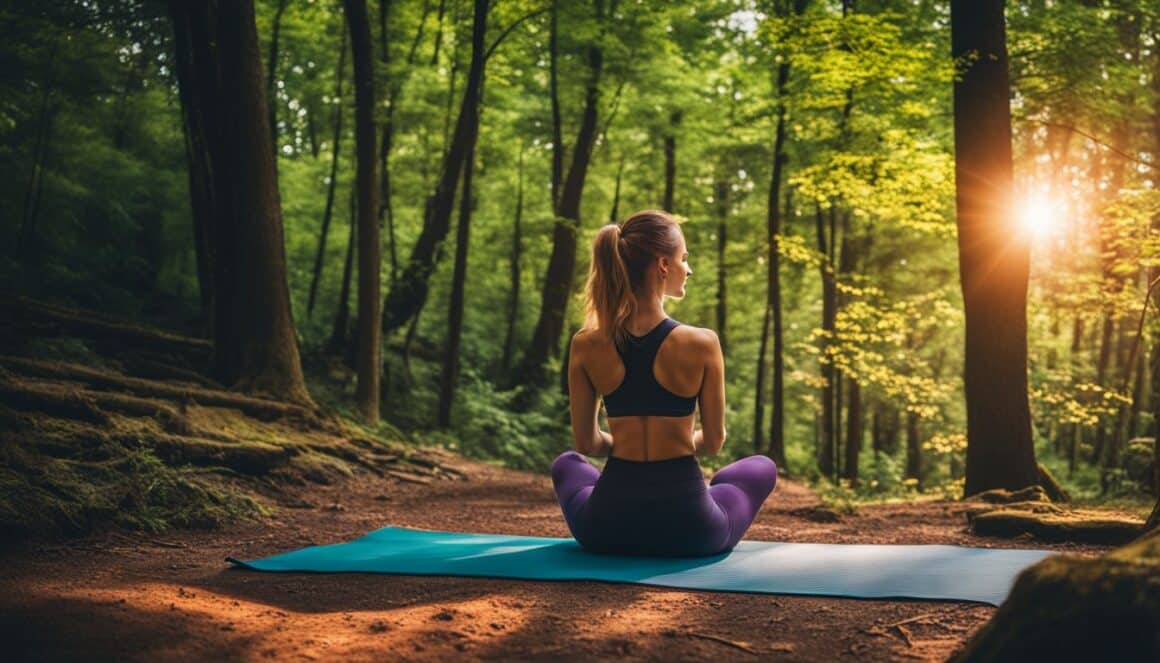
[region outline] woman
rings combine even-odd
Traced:
[[[568,372],[571,417],[575,450],[557,456],[552,466],[553,483],[569,528],[582,547],[596,553],[661,556],[707,556],[734,548],[775,486],[778,471],[771,459],[761,455],[744,458],[717,471],[707,488],[695,453],[718,454],[725,441],[724,361],[720,343],[714,331],[680,324],[664,314],[664,297],[683,297],[690,270],[684,237],[675,219],[662,211],[641,211],[621,223],[604,226],[595,237],[587,289],[587,323],[572,339]],[[599,430],[597,415],[601,396],[605,404],[610,432]],[[602,474],[582,456],[609,457]],[[700,404],[702,428],[695,428],[694,406]]]

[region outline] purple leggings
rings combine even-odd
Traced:
[[[610,456],[602,473],[577,451],[566,451],[556,458],[552,465],[553,484],[569,529],[582,547],[589,551],[604,554],[688,557],[712,555],[731,550],[749,527],[777,481],[777,468],[770,458],[759,454],[743,458],[717,471],[707,487],[696,457],[691,455],[658,461],[631,461]]]

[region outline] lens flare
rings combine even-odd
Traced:
[[[1018,222],[1025,233],[1041,237],[1053,234],[1061,227],[1064,210],[1061,205],[1039,192],[1029,194],[1023,198],[1018,206],[1017,215]]]

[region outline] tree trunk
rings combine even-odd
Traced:
[[[26,265],[34,264],[35,260],[28,259],[39,255],[39,246],[36,235],[36,225],[43,188],[43,173],[54,112],[50,104],[52,90],[50,84],[46,83],[42,93],[29,178],[25,192],[22,219],[18,240],[19,251]]]
[[[753,433],[753,443],[755,453],[760,453],[764,437],[764,388],[766,372],[766,357],[771,319],[771,309],[767,302],[762,324],[758,357],[756,368],[756,376]]]
[[[194,79],[192,47],[190,41],[190,17],[176,2],[169,2],[169,10],[174,32],[175,62],[186,152],[196,260],[201,307],[206,320],[210,320],[213,303],[212,258],[210,253],[213,242],[210,235],[213,225],[213,217],[215,206],[205,124],[200,110],[194,103]]]
[[[572,289],[576,258],[577,236],[581,223],[580,213],[583,191],[597,129],[600,92],[599,86],[603,65],[603,50],[598,39],[594,39],[587,48],[588,79],[586,84],[585,103],[570,166],[562,184],[553,233],[553,246],[542,291],[542,304],[540,314],[524,364],[523,375],[530,384],[544,384],[544,365],[549,358],[558,356],[560,342],[567,305]],[[594,0],[596,17],[600,25],[604,23],[603,0]]]
[[[906,477],[916,479],[920,488],[922,483],[922,470],[918,414],[907,410],[906,415]]]
[[[682,117],[682,112],[678,110],[670,114],[669,129],[664,138],[664,191],[662,203],[662,209],[670,213],[674,211],[674,194],[676,170],[676,132],[679,127]]]
[[[356,244],[355,240],[356,232],[356,193],[352,187],[350,197],[348,242],[334,325],[327,349],[333,354],[344,354],[349,330],[349,299],[353,268],[353,260]]]
[[[438,247],[444,240],[450,228],[450,218],[454,205],[455,193],[466,156],[469,141],[474,141],[478,126],[479,95],[484,71],[484,38],[486,34],[488,5],[488,0],[474,0],[473,52],[463,99],[455,129],[444,163],[444,167],[435,191],[430,198],[423,228],[406,267],[387,295],[383,310],[382,322],[384,334],[388,334],[405,325],[423,306],[427,297],[430,277],[439,259]]]
[[[849,379],[848,384],[848,407],[844,473],[844,477],[851,482],[851,487],[856,487],[858,483],[858,468],[860,451],[863,437],[863,426],[862,403],[859,382],[855,379]]]
[[[1107,386],[1107,370],[1111,359],[1114,327],[1113,315],[1110,311],[1106,311],[1103,318],[1099,352],[1097,362],[1096,383],[1102,387]],[[1101,420],[1096,424],[1095,439],[1091,462],[1096,465],[1100,465],[1104,458],[1107,439],[1107,429],[1105,423]]]
[[[501,374],[506,375],[510,368],[514,346],[516,322],[518,316],[521,279],[522,229],[524,158],[524,153],[521,147],[518,165],[516,209],[514,217],[512,241],[510,259],[510,289],[506,331],[501,362]]]
[[[271,134],[271,141],[274,149],[275,165],[277,161],[278,147],[277,100],[276,75],[279,55],[280,33],[283,16],[290,0],[278,0],[278,5],[274,16],[267,68],[267,97],[269,108],[269,122]]]
[[[263,73],[251,0],[214,6],[174,0],[175,13],[188,17],[195,83],[191,100],[195,108],[209,111],[205,114],[215,197],[213,247],[215,295],[214,314],[215,372],[222,383],[242,391],[260,392],[295,403],[312,404],[302,376],[289,299],[280,206]]]
[[[729,181],[722,179],[715,184],[714,198],[717,215],[716,273],[717,281],[716,306],[716,329],[723,352],[727,355],[728,342],[727,327],[727,285],[726,281],[727,269],[725,255],[727,240],[727,224],[729,213]]]
[[[967,448],[965,494],[970,495],[993,488],[1017,489],[1037,483],[1038,473],[1032,441],[1028,396],[1026,299],[1029,273],[1029,244],[1012,230],[1011,213],[1007,207],[1012,188],[1011,126],[1003,0],[951,0],[952,54],[956,59],[973,52],[980,55],[954,85],[954,117],[958,238],[966,327],[964,384],[967,404]]]
[[[451,421],[451,412],[454,401],[459,371],[459,357],[464,307],[464,291],[466,278],[471,216],[473,204],[472,191],[475,147],[478,133],[478,123],[470,135],[464,167],[462,192],[460,198],[460,211],[456,242],[456,249],[448,318],[449,331],[442,369],[440,394],[437,417],[437,425],[442,428],[449,428]],[[483,48],[482,39],[476,49]]]
[[[619,210],[621,195],[621,188],[625,161],[625,157],[622,155],[619,161],[615,180],[614,189],[613,202],[610,213],[609,223],[619,223]]]
[[[446,8],[446,0],[440,0],[437,12],[437,22],[436,33],[432,57],[430,61],[430,66],[434,67],[438,64],[438,60],[442,42],[443,24]]]
[[[332,215],[336,189],[343,121],[343,89],[347,44],[347,30],[344,24],[340,45],[340,55],[336,79],[332,142],[332,151],[326,199],[323,218],[308,296],[307,313],[308,317],[312,316],[316,301],[316,296],[322,273],[322,268]]]
[[[890,403],[880,402],[874,406],[872,438],[872,443],[875,454],[884,453],[891,455],[897,452],[898,446],[898,436],[900,425],[900,416],[897,408]]]
[[[826,384],[822,389],[822,411],[820,425],[821,437],[817,454],[819,471],[826,477],[832,479],[835,467],[835,432],[834,391],[835,373],[832,361],[828,357],[828,349],[832,341],[828,335],[823,335],[820,341],[820,373]],[[822,328],[826,334],[833,334],[835,315],[834,299],[835,289],[833,267],[827,242],[823,211],[819,203],[816,207],[815,222],[818,250],[823,257],[820,266],[823,294]]]
[[[315,104],[311,103],[307,108],[306,121],[307,137],[310,147],[312,158],[318,159],[320,151],[320,146],[318,137],[317,120],[316,121],[317,112]]]
[[[788,60],[778,66],[776,91],[778,97],[772,171],[767,203],[767,306],[772,315],[773,355],[771,412],[772,416],[768,448],[767,452],[778,466],[785,466],[784,447],[784,334],[781,305],[780,260],[779,242],[781,233],[781,190],[785,163],[788,157],[785,151],[787,132],[787,88],[790,72]]]
[[[350,33],[352,63],[354,70],[358,213],[357,221],[359,251],[358,305],[359,317],[356,402],[367,424],[378,424],[381,368],[379,315],[380,289],[380,245],[378,224],[376,130],[374,118],[375,99],[373,46],[367,9],[366,0],[343,0]]]
[[[563,180],[563,161],[565,149],[562,136],[562,123],[559,99],[558,64],[559,57],[558,34],[558,0],[551,0],[550,13],[549,48],[549,92],[552,121],[551,195],[553,213],[558,211],[560,199],[560,191]],[[619,196],[614,202],[614,208],[618,206]],[[614,221],[620,217],[614,212]]]

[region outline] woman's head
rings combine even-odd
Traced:
[[[691,273],[685,241],[677,220],[665,211],[647,210],[633,214],[620,224],[608,224],[598,231],[593,244],[591,265],[587,287],[587,327],[597,327],[618,341],[624,336],[626,323],[636,311],[640,301],[648,298],[681,297],[685,294],[685,282]]]

